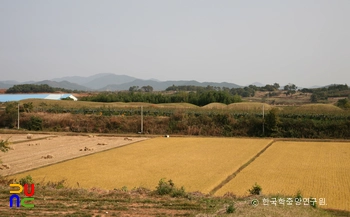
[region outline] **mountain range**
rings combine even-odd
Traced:
[[[0,89],[8,89],[14,85],[23,84],[48,84],[49,86],[68,89],[72,90],[95,91],[110,91],[129,90],[130,87],[134,86],[138,86],[140,87],[149,85],[153,87],[154,90],[159,91],[164,90],[168,87],[174,85],[176,86],[183,85],[204,86],[205,87],[209,85],[212,86],[220,87],[237,88],[242,86],[233,83],[221,82],[222,83],[214,82],[199,82],[194,80],[186,81],[182,80],[178,81],[161,81],[154,79],[145,80],[133,77],[126,75],[118,75],[110,73],[102,73],[87,77],[79,76],[73,76],[57,78],[50,80],[37,81],[19,82],[11,80],[7,81],[0,81]]]
[[[174,85],[176,86],[185,85],[201,86],[205,87],[209,85],[219,87],[235,88],[244,87],[235,83],[221,82],[222,83],[214,82],[200,82],[193,80],[180,80],[164,81],[160,81],[156,79],[152,79],[146,80],[133,77],[126,75],[120,75],[109,73],[101,73],[86,77],[82,76],[71,76],[58,78],[54,78],[50,80],[36,81],[19,82],[14,80],[10,80],[0,81],[0,89],[8,89],[14,85],[23,84],[47,84],[52,87],[61,88],[72,90],[87,91],[112,91],[129,90],[130,87],[135,86],[139,86],[139,87],[151,85],[155,91],[160,91],[164,90],[168,87]],[[260,87],[265,86],[265,84],[259,82],[255,82],[251,84]],[[309,88],[317,88],[322,86],[313,86]],[[284,86],[280,84],[281,88]],[[300,89],[303,87],[297,87]],[[249,84],[245,86],[249,86]]]

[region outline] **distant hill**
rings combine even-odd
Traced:
[[[100,73],[90,76],[86,77],[80,76],[70,76],[58,78],[50,79],[53,81],[61,82],[62,81],[68,81],[72,83],[77,83],[75,84],[84,85],[82,84],[87,83],[104,76],[112,74],[110,73]]]
[[[112,91],[127,90],[133,86],[138,86],[140,87],[149,85],[153,87],[154,90],[159,91],[164,90],[168,87],[173,85],[178,86],[186,85],[199,86],[203,86],[205,87],[209,85],[219,87],[235,88],[244,87],[235,83],[221,82],[200,82],[193,80],[161,81],[154,78],[146,80],[136,78],[131,76],[125,75],[119,75],[111,73],[101,73],[90,76],[69,76],[42,81],[35,81],[19,82],[12,80],[0,81],[0,89],[7,89],[11,87],[16,84],[47,84],[53,87],[64,88],[66,89],[77,90],[94,91],[92,90],[101,91]],[[255,82],[250,85],[254,85],[258,87],[262,87],[266,85],[259,82]],[[281,90],[286,85],[280,85]],[[313,86],[310,88],[317,88],[321,86]],[[303,89],[300,86],[299,89]]]
[[[4,83],[6,82],[0,82],[0,89],[7,89],[13,86],[15,84]]]
[[[75,90],[88,91],[92,90],[90,88],[77,84],[66,81],[61,81],[59,82],[47,80],[43,80],[45,81],[42,81],[34,83],[35,84],[46,84],[52,87],[58,88],[62,88],[70,90]]]
[[[131,82],[138,79],[130,76],[124,75],[107,74],[103,76],[101,76],[90,81],[82,84],[83,85],[90,88],[95,89],[100,89],[105,87],[108,85],[119,85]],[[127,90],[129,88],[128,86]]]
[[[7,89],[13,86],[18,84],[22,84],[25,83],[30,84],[34,83],[34,81],[22,82],[20,82],[12,80],[7,80],[3,81],[0,81],[0,89]]]

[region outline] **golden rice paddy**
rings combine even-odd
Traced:
[[[161,178],[172,179],[177,186],[184,186],[187,191],[199,191],[207,193],[220,183],[244,164],[272,141],[268,139],[248,139],[226,138],[171,138],[156,138],[88,156],[64,162],[16,175],[16,179],[29,174],[38,182],[43,181],[58,181],[66,178],[68,184],[72,187],[77,187],[78,183],[80,187],[86,188],[97,187],[108,189],[119,188],[125,186],[129,189],[136,187],[146,187],[153,190]]]
[[[227,192],[233,192],[237,195],[248,195],[248,189],[256,182],[261,185],[263,194],[277,194],[295,196],[299,189],[304,197],[325,198],[327,205],[318,207],[345,210],[350,210],[350,147],[350,143],[324,142],[276,142],[270,147],[259,157],[247,167],[243,170],[232,180],[222,188],[216,192],[216,195],[222,195]]]

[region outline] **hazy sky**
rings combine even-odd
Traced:
[[[196,80],[200,81],[231,82],[242,85],[246,85],[258,81],[264,83],[277,82],[281,84],[292,83],[304,87],[334,83],[350,84],[350,0],[226,0],[138,0],[95,0],[0,0],[0,80],[40,80],[73,75],[88,76],[99,73],[125,74],[143,79],[176,80]]]

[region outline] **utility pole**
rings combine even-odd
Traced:
[[[141,106],[141,131],[140,131],[142,135],[143,133],[143,106]]]
[[[264,125],[265,121],[264,116],[264,104],[263,106],[263,127],[262,125],[263,129],[262,127],[263,131],[263,136],[264,134]]]
[[[18,104],[18,124],[17,122],[18,126],[18,130],[19,128],[19,121],[20,123],[19,119],[20,115],[19,117],[19,102]]]

